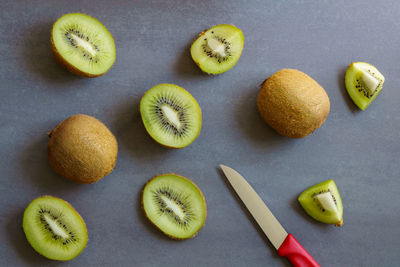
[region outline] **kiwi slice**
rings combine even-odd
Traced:
[[[206,218],[206,205],[204,197],[199,188],[190,180],[177,174],[170,173],[153,177],[145,186],[143,190],[142,201],[142,206],[146,216],[157,228],[170,237],[174,239],[186,239],[194,237],[203,226]]]
[[[197,102],[188,91],[178,86],[173,84],[160,84],[151,88],[142,98],[140,104],[140,112],[145,127],[147,131],[153,139],[162,145],[171,148],[182,148],[187,146],[195,140],[199,134],[201,129],[202,117],[201,110]]]
[[[116,163],[118,149],[118,145],[115,137],[105,125],[94,117],[82,114],[77,114],[70,117],[63,121],[53,130],[49,133],[48,152],[48,161],[52,168],[59,174],[66,178],[75,182],[87,184],[96,182],[113,171]]]
[[[337,226],[343,226],[343,207],[341,198],[339,192],[335,183],[333,180],[329,180],[315,185],[306,190],[299,196],[298,200],[307,213],[312,217],[317,220],[324,223],[330,224],[334,224]]]
[[[85,248],[88,240],[88,236],[85,222],[75,209],[68,203],[62,199],[50,196],[42,196],[32,201],[25,210],[23,218],[23,227],[27,240],[38,253],[50,259],[64,261],[71,260],[78,256]]]
[[[382,89],[384,81],[384,76],[373,66],[367,63],[363,62],[355,62],[350,64],[347,70],[345,78],[345,83],[347,91],[353,101],[361,110],[365,110],[372,102],[375,99]]]
[[[195,63],[199,66],[201,70],[209,74],[220,74],[232,68],[236,64],[240,57],[243,49],[244,41],[244,37],[242,31],[233,25],[222,24],[214,26],[207,30],[201,33],[191,46],[191,55]]]
[[[54,23],[51,34],[51,45],[53,53],[56,59],[70,71],[78,75],[85,77],[95,77],[103,75],[111,68],[115,61],[116,55],[116,51],[113,37],[103,24],[96,19],[87,15],[79,13],[70,13],[62,16]]]

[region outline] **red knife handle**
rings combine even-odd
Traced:
[[[284,257],[285,257],[291,262],[294,267],[321,267],[294,237],[294,236],[290,234],[289,233],[280,247],[279,247],[278,251],[278,255]]]

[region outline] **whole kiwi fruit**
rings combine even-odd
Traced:
[[[49,133],[48,152],[48,161],[55,172],[70,180],[80,183],[88,184],[96,182],[108,174],[111,173],[115,166],[117,157],[118,149],[116,138],[104,124],[95,118],[87,115],[79,114],[70,117],[63,121],[53,130]]]
[[[306,137],[320,127],[326,119],[330,110],[330,103],[329,98],[322,86],[309,76],[301,71],[294,69],[282,69],[272,75],[263,82],[258,97],[257,103],[259,111],[263,119],[274,129],[280,134],[286,136],[293,138],[299,138]]]

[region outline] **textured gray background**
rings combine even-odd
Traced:
[[[322,266],[394,266],[400,263],[399,139],[400,125],[399,2],[366,0],[348,1],[206,1],[72,1],[2,1],[0,23],[0,76],[1,80],[0,111],[0,204],[0,265],[55,265],[60,263],[42,258],[29,245],[21,228],[23,211],[32,199],[45,194],[55,195],[69,201],[85,219],[89,233],[89,244],[81,255],[63,266],[83,265],[88,266],[288,266],[288,261],[279,257],[227,184],[216,165],[223,163],[233,167],[243,174],[269,206],[286,229],[293,234]],[[97,184],[81,185],[67,181],[55,174],[49,166],[46,159],[47,132],[68,116],[77,113],[89,114],[103,121],[117,137],[120,149],[115,171]],[[294,140],[279,136],[260,119],[256,107],[256,98],[260,83],[275,71],[287,67],[298,68],[317,80],[326,89],[331,101],[331,113],[322,127],[306,139]],[[195,239],[184,241],[173,241],[163,236],[146,221],[140,209],[140,192],[145,182],[154,175],[173,171],[193,180],[204,192],[208,206],[208,216],[205,226]],[[79,78],[67,72],[52,57],[49,46],[50,30],[53,23],[61,14],[81,11],[97,18],[114,34],[117,50],[117,59],[113,68],[105,76],[93,79]],[[199,138],[190,146],[181,150],[169,150],[158,145],[148,136],[141,122],[138,104],[143,93],[153,86],[161,82],[175,83],[187,89],[198,101],[203,111],[203,127]],[[244,51],[237,65],[226,73],[214,77],[203,74],[190,59],[189,46],[198,33],[209,26],[231,22],[243,30],[245,37]],[[296,199],[300,192],[312,185],[331,178],[336,181],[344,203],[344,227],[337,228],[314,221],[302,210]],[[366,111],[360,112],[349,98],[344,87],[344,73],[349,62],[362,60],[374,64],[386,77],[383,91]]]

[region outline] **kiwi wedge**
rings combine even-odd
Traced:
[[[337,186],[333,180],[329,180],[315,185],[306,190],[299,196],[298,200],[307,213],[308,214],[315,219],[321,222],[329,224],[334,224],[337,226],[343,226],[343,207],[342,202]]]
[[[42,196],[32,201],[25,210],[23,218],[23,227],[27,240],[38,253],[50,259],[64,261],[71,260],[78,256],[85,248],[88,240],[88,236],[85,222],[75,209],[68,203],[62,199],[50,196]]]
[[[240,57],[244,46],[244,37],[242,31],[233,25],[223,24],[214,26],[207,30],[202,32],[194,42],[191,47],[191,55],[194,61],[200,68],[204,72],[211,74],[220,74],[232,68],[236,64]]]
[[[108,174],[111,173],[115,166],[118,152],[118,145],[115,137],[105,125],[95,118],[87,115],[78,114],[70,117],[63,121],[53,130],[49,133],[48,150],[48,161],[52,168],[59,174],[66,178],[75,182],[87,184],[96,182]]]
[[[140,102],[140,112],[145,127],[150,136],[156,141],[162,145],[169,148],[182,148],[191,144],[198,136],[201,130],[202,118],[201,110],[197,102],[188,91],[174,84],[160,84],[153,87],[145,93]]]
[[[199,188],[190,180],[177,174],[170,173],[153,177],[145,186],[143,190],[142,201],[142,206],[145,214],[149,221],[165,234],[174,239],[186,239],[194,237],[203,226],[206,218],[206,203],[203,195]]]
[[[95,77],[103,75],[111,68],[115,61],[116,57],[116,52],[114,40],[112,36],[105,26],[98,20],[90,16],[79,13],[70,13],[62,16],[54,23],[51,34],[51,47],[54,55],[57,60],[70,71],[75,74],[85,77]]]
[[[347,91],[353,101],[361,110],[365,110],[375,99],[382,89],[384,81],[384,77],[374,66],[364,62],[352,62],[349,66],[346,72],[345,79],[345,83]]]
[[[277,131],[279,134],[293,138],[302,138],[311,134],[323,124],[327,117],[330,111],[330,101],[328,96],[323,87],[308,75],[296,69],[282,69],[269,77],[262,83],[257,102],[258,109],[261,116],[267,124]]]

